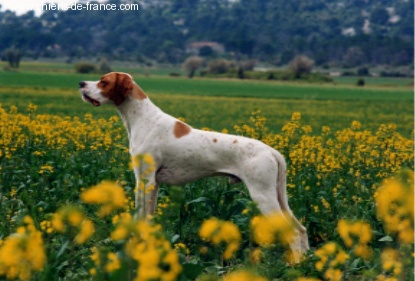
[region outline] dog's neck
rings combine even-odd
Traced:
[[[127,131],[130,142],[133,134],[135,139],[137,134],[145,138],[145,134],[150,130],[151,130],[150,125],[155,123],[157,119],[161,116],[162,112],[157,106],[153,104],[147,96],[143,99],[137,99],[134,95],[130,95],[126,97],[123,103],[116,107],[123,121]],[[134,132],[131,131],[131,128],[135,128]]]

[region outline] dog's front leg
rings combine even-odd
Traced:
[[[148,215],[154,215],[155,207],[157,203],[158,185],[156,184],[155,177],[155,173],[151,173],[144,178],[140,178],[140,174],[138,170],[139,169],[135,169],[136,182],[135,195],[135,205],[136,213],[135,215],[136,219],[149,219]]]

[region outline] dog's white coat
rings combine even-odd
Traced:
[[[151,102],[149,98],[139,99],[127,95],[124,101],[117,106],[128,133],[130,152],[132,156],[140,154],[149,153],[153,156],[157,167],[150,175],[146,176],[148,183],[157,187],[147,195],[136,193],[136,204],[144,207],[140,208],[139,213],[142,216],[153,214],[157,198],[157,188],[159,183],[180,184],[190,182],[205,177],[217,175],[229,175],[234,180],[242,180],[248,188],[251,197],[263,214],[269,214],[275,212],[285,212],[296,229],[297,236],[290,245],[296,260],[309,249],[306,230],[295,217],[289,207],[286,192],[286,164],[284,158],[279,152],[259,141],[244,137],[194,129],[162,111]],[[113,103],[110,99],[102,94],[102,90],[98,86],[99,81],[86,81],[80,89],[85,101],[96,102],[100,104]],[[139,170],[135,169],[136,179],[139,180]],[[119,73],[133,79],[128,74]],[[146,200],[140,204],[140,198]]]

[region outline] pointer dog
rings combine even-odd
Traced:
[[[147,182],[155,187],[149,194],[144,196],[137,190],[135,196],[136,204],[139,208],[138,213],[141,217],[154,213],[157,199],[158,185],[164,183],[176,185],[194,181],[200,178],[221,175],[229,176],[232,182],[242,181],[247,187],[251,197],[263,214],[269,214],[275,212],[283,212],[287,219],[292,223],[296,230],[296,236],[290,244],[296,262],[309,249],[306,229],[294,216],[289,206],[286,191],[286,164],[284,158],[279,152],[257,140],[239,136],[199,130],[195,129],[162,111],[154,105],[140,87],[135,83],[130,75],[125,73],[112,72],[105,75],[98,81],[84,81],[79,83],[83,100],[97,106],[108,103],[115,105],[123,121],[128,133],[130,153],[134,156],[139,154],[150,153],[154,158],[156,169],[150,175],[146,176]],[[139,180],[139,170],[135,169],[135,177]],[[141,205],[139,200],[145,200]]]

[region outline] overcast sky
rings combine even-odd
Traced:
[[[47,3],[55,3],[66,6],[79,1],[75,0],[0,0],[0,4],[2,7],[1,11],[11,10],[16,12],[19,15],[23,14],[32,9],[36,10],[36,15],[40,15],[41,13],[42,4]]]

